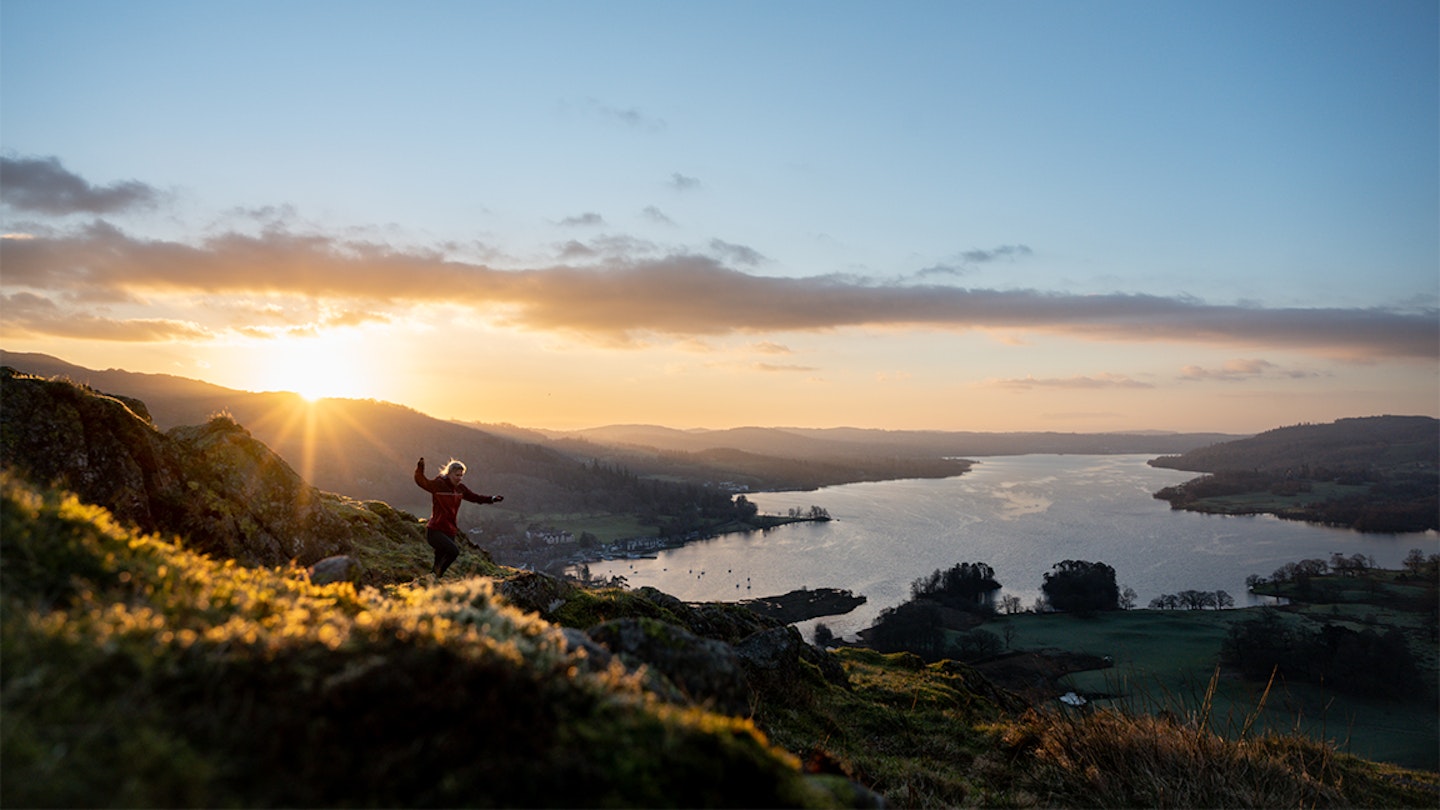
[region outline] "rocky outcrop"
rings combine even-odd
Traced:
[[[65,381],[26,377],[6,368],[0,370],[0,458],[6,467],[37,483],[69,489],[86,501],[105,506],[117,517],[151,533],[165,528],[176,517],[172,494],[180,492],[186,475],[178,448],[148,422],[148,414],[138,402],[108,395]]]
[[[305,482],[287,463],[228,416],[214,416],[205,425],[178,427],[161,434],[149,420],[144,403],[103,393],[65,380],[32,378],[8,368],[0,370],[0,463],[28,480],[73,491],[84,501],[106,507],[115,517],[146,532],[182,536],[191,548],[251,565],[312,564],[327,557],[353,553],[359,541],[424,542],[417,520],[381,504],[365,504],[321,491]]]
[[[723,642],[698,636],[680,627],[653,619],[627,618],[607,622],[590,629],[588,635],[630,665],[644,664],[665,677],[685,698],[719,712],[734,716],[748,716],[752,696],[739,656],[734,648]]]

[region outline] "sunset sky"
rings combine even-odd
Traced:
[[[1440,413],[1440,7],[1432,0],[945,2],[321,2],[4,0],[0,7],[0,349],[51,354],[83,366],[174,374],[237,388],[394,400],[435,416],[556,429],[639,422],[682,427],[785,426],[1085,431],[1148,429],[1248,432],[1349,416]]]

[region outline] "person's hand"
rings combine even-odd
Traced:
[[[493,498],[492,503],[498,503],[504,501],[504,496],[496,495],[491,497]]]

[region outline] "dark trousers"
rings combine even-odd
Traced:
[[[437,530],[427,530],[426,539],[435,552],[434,564],[432,570],[437,578],[441,577],[459,555],[459,549],[454,538]]]

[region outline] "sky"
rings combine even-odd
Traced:
[[[1440,413],[1440,6],[1431,0],[900,2],[643,2],[3,0],[0,16],[0,349],[51,354],[81,366],[181,375],[240,389],[391,400],[439,417],[561,430],[630,422],[707,429],[749,425],[1000,431],[1254,431],[1353,416]]]

